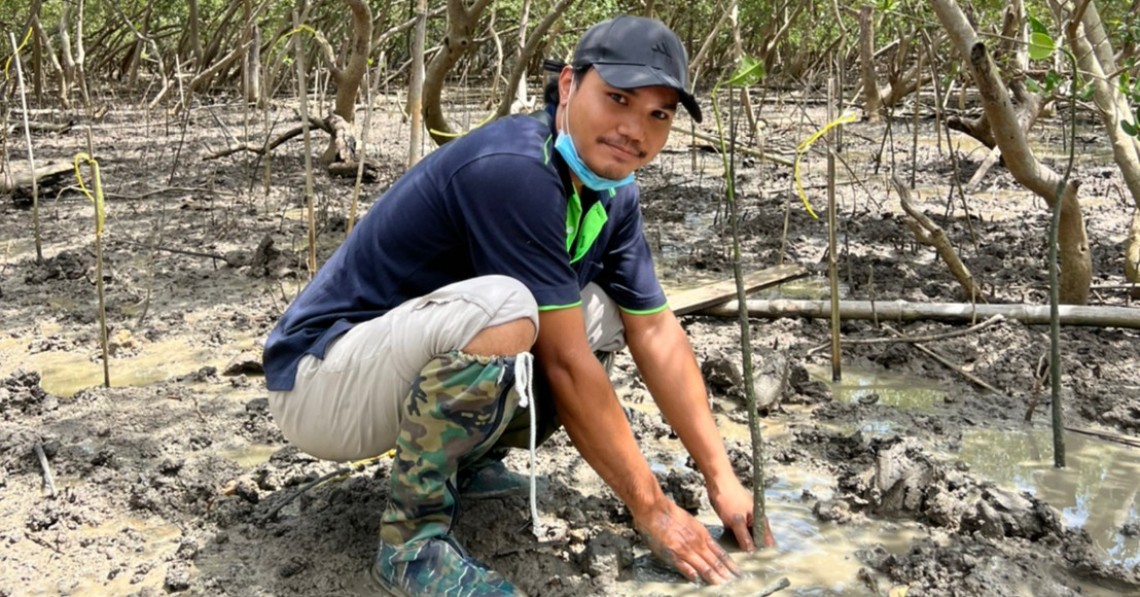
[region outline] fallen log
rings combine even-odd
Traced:
[[[840,318],[850,320],[910,321],[925,320],[960,322],[979,320],[998,315],[1030,325],[1044,325],[1049,323],[1049,305],[942,303],[910,303],[903,301],[840,301]],[[1114,327],[1140,329],[1140,309],[1124,307],[1061,305],[1059,311],[1061,325],[1078,326]],[[762,318],[778,318],[793,317],[830,318],[830,301],[778,299],[774,300],[747,300],[748,316]],[[702,309],[701,314],[726,317],[737,317],[738,305],[735,300],[718,306]]]
[[[69,161],[57,161],[37,166],[34,172],[23,163],[11,163],[9,171],[0,172],[0,194],[13,194],[19,191],[30,195],[33,179],[41,186],[57,178],[74,171],[74,164]]]

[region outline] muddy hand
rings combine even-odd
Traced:
[[[643,535],[654,554],[692,581],[702,580],[709,584],[722,584],[740,576],[740,571],[730,557],[712,538],[705,527],[687,512],[678,507],[669,499],[665,504],[641,516],[635,516],[635,524],[639,532]]]
[[[727,529],[732,532],[741,548],[750,553],[756,549],[752,536],[752,528],[754,524],[753,502],[752,493],[745,488],[734,478],[729,481],[708,488],[710,502]],[[765,516],[763,522],[762,547],[774,547],[776,544]]]

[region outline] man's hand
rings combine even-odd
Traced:
[[[687,512],[679,507],[671,500],[666,499],[657,506],[642,515],[634,514],[634,525],[644,537],[653,553],[691,581],[702,580],[709,584],[719,584],[730,581],[740,575],[739,569],[729,556],[711,537],[705,527]]]
[[[721,486],[707,488],[710,502],[727,529],[731,530],[741,548],[751,553],[756,549],[752,537],[752,528],[754,524],[753,503],[753,495],[733,476]],[[775,541],[765,517],[763,533],[763,547],[775,547]]]

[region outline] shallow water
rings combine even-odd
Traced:
[[[1074,433],[1065,433],[1066,468],[1058,469],[1053,466],[1052,431],[1046,427],[1018,430],[969,429],[965,431],[959,458],[970,465],[971,474],[991,480],[1000,487],[1032,494],[1059,510],[1063,525],[1086,529],[1098,549],[1103,550],[1103,560],[1131,567],[1140,564],[1140,536],[1127,536],[1121,531],[1126,524],[1140,525],[1140,453],[1134,448]]]
[[[214,347],[190,346],[185,338],[174,338],[155,342],[137,341],[134,355],[118,357],[112,356],[109,362],[109,376],[112,387],[145,386],[196,372],[204,367],[211,366],[221,370],[241,348],[250,348],[255,344],[252,338],[242,339],[221,351]],[[51,350],[29,354],[27,345],[28,337],[0,339],[0,377],[21,369],[37,371],[41,374],[41,387],[47,392],[62,397],[70,397],[82,389],[100,386],[104,383],[103,363],[98,342],[82,347],[70,346],[63,350]]]
[[[813,379],[828,384],[832,391],[833,397],[844,402],[871,402],[906,409],[916,409],[927,408],[942,401],[946,394],[945,389],[935,382],[918,377],[878,370],[859,369],[848,366],[842,367],[842,380],[832,383],[830,365],[808,364],[806,368]]]
[[[891,552],[902,553],[923,533],[914,522],[887,523],[880,521],[862,524],[852,523],[841,525],[819,521],[811,512],[816,498],[829,498],[835,480],[819,474],[806,474],[793,467],[777,467],[768,472],[779,479],[766,491],[766,506],[772,531],[779,544],[773,549],[759,550],[751,556],[739,550],[734,539],[722,537],[721,541],[747,576],[724,587],[701,587],[664,568],[652,557],[645,555],[636,559],[629,580],[617,583],[622,594],[635,595],[651,594],[672,595],[754,595],[783,576],[792,584],[778,594],[785,595],[814,596],[870,594],[870,590],[858,579],[859,570],[865,566],[855,554],[880,544]],[[703,516],[699,519],[719,533],[720,522],[714,516]],[[886,579],[872,572],[882,587],[890,587]],[[815,497],[803,497],[805,490]]]

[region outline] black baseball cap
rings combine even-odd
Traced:
[[[573,57],[572,66],[576,69],[592,66],[607,84],[617,88],[626,89],[653,86],[666,86],[676,90],[684,107],[698,123],[702,120],[701,109],[693,95],[686,90],[688,83],[688,61],[686,52],[678,36],[661,21],[643,17],[625,15],[601,22],[588,29],[579,42]]]

